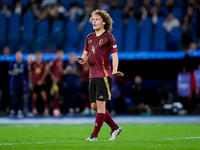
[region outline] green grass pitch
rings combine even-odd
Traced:
[[[94,150],[98,149],[103,150],[109,149],[107,150],[130,150],[164,150],[162,149],[171,150],[196,150],[200,149],[200,124],[146,124],[129,125],[121,124],[123,132],[119,135],[116,141],[107,141],[110,137],[110,128],[104,124],[100,132],[98,137],[98,141],[92,142],[85,140],[90,134],[93,130],[93,125],[71,125],[67,126],[61,125],[46,125],[32,126],[26,125],[22,126],[16,125],[12,125],[0,126],[0,150],[19,149],[29,149],[27,150],[36,149],[48,150],[50,149],[55,150],[60,149],[71,150],[69,149],[82,150]]]

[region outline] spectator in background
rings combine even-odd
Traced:
[[[109,6],[106,2],[106,0],[98,0],[97,3],[97,8],[101,10],[104,10],[108,12],[109,10]]]
[[[188,15],[186,15],[188,14],[184,15],[182,26],[182,41],[183,45],[188,46],[193,40],[192,27],[193,29],[192,23]]]
[[[83,32],[82,31],[86,23],[89,21],[90,15],[93,10],[91,7],[85,7],[85,14],[83,18],[78,25],[79,31]]]
[[[39,13],[40,15],[39,5],[38,7],[38,2],[36,1],[32,1],[34,2],[31,2],[29,7],[28,10],[29,11],[33,12],[35,17],[38,17]]]
[[[33,117],[32,108],[32,95],[30,89],[29,83],[29,79],[28,78],[27,85],[27,105],[28,109],[27,107],[27,112],[26,116],[29,117]],[[35,60],[35,56],[33,54],[29,54],[27,57],[28,71],[31,65]]]
[[[46,68],[46,64],[43,60],[42,62],[42,55],[40,51],[38,51],[35,53],[36,59],[36,61],[32,63],[29,67],[29,86],[32,93],[32,101],[33,115],[36,116],[38,115],[37,106],[38,95],[42,95],[41,96],[44,102],[44,114],[45,116],[49,116],[48,103],[46,91],[45,86],[45,80],[47,73]]]
[[[23,90],[25,86],[26,82],[25,79],[25,75],[27,67],[26,66],[22,61],[22,57],[23,55],[21,51],[17,51],[15,55],[16,59],[16,62],[12,63],[11,61],[11,65],[8,74],[11,75],[12,79],[11,80],[12,92],[12,96],[10,104],[10,116],[11,118],[14,117],[15,113],[15,110],[17,110],[17,117],[19,118],[23,118],[23,115],[24,117],[22,110],[23,112]]]
[[[134,0],[126,0],[125,7],[123,8],[123,12],[125,16],[127,16],[129,11],[129,10],[134,8]]]
[[[42,20],[46,20],[48,17],[48,13],[46,9],[42,9],[41,11],[40,9],[40,12],[38,16],[38,20],[41,21]]]
[[[24,13],[23,8],[21,2],[22,1],[16,1],[14,11],[14,13],[21,15]]]
[[[84,14],[83,10],[81,9],[83,8],[79,8],[81,7],[77,4],[79,3],[73,2],[71,5],[71,7],[69,11],[69,19],[72,20],[77,19],[78,22],[81,16],[82,17]],[[77,17],[78,14],[78,19]]]
[[[11,14],[11,10],[9,9],[9,5],[6,3],[4,3],[2,10],[0,12],[1,13],[5,14],[7,18],[9,18]]]
[[[177,6],[174,1],[175,0],[167,0],[165,4],[166,8],[167,6],[168,12],[170,12],[171,13],[174,8],[177,7]]]
[[[85,115],[89,115],[91,112],[91,115],[95,115],[95,111],[94,110],[90,108],[90,104],[89,93],[88,89],[89,85],[89,66],[87,62],[86,64],[82,65],[81,72],[81,89],[82,97],[84,101],[84,109],[82,113],[80,114]]]
[[[11,63],[6,61],[4,62],[0,62],[1,73],[0,76],[0,87],[2,94],[2,96],[0,100],[0,111],[2,111],[2,116],[6,115],[8,113],[7,110],[8,105],[9,107],[10,101],[10,91],[9,87],[10,83],[10,78],[8,74],[9,67],[9,63]],[[6,56],[10,55],[10,51],[9,47],[4,47],[3,51],[3,55]]]
[[[84,7],[90,7],[91,9],[95,9],[96,8],[95,4],[96,6],[96,0],[84,0]]]
[[[143,0],[143,6],[145,6],[146,7],[149,12],[151,7],[150,1],[151,0]]]
[[[159,10],[162,6],[162,4],[161,0],[154,0],[154,6],[156,6]]]
[[[134,82],[134,83],[130,85],[130,97],[132,101],[132,107],[134,108],[129,107],[129,113],[135,113],[139,114],[145,111],[144,97],[144,93],[142,85],[142,77],[138,75],[136,77],[135,75]]]
[[[189,4],[188,6],[187,4],[187,10],[186,14],[190,16],[190,17],[193,16],[194,16],[195,18],[196,14],[194,10],[194,5],[193,4]]]
[[[141,6],[140,9],[140,20],[141,22],[147,18],[148,17],[150,17],[150,14],[147,7],[145,6]]]
[[[110,3],[110,7],[109,11],[111,14],[112,10],[117,9],[122,10],[122,6],[120,5],[119,0],[111,0]]]
[[[159,11],[158,7],[154,6],[152,6],[150,12],[152,20],[152,22],[155,26],[157,24],[158,18],[159,17],[162,15],[159,13]]]
[[[68,116],[69,114],[70,116],[74,115],[74,111],[77,114],[79,114],[80,110],[80,98],[78,97],[79,89],[79,85],[78,81],[80,76],[80,67],[78,63],[76,61],[76,53],[72,52],[69,55],[69,61],[66,65],[65,70],[64,68],[63,73],[65,76],[65,83],[66,87],[65,88],[65,92],[68,104],[69,112]]]
[[[124,16],[124,23],[127,24],[129,19],[134,18],[138,19],[136,18],[139,16],[136,15],[134,10],[135,9],[131,8],[127,11],[129,12],[125,15],[127,16]]]
[[[60,5],[61,4],[57,2],[57,4],[56,2],[53,8],[53,12],[58,12],[60,14],[64,14],[62,15],[67,16],[67,12],[64,6]]]
[[[173,28],[176,27],[180,27],[180,23],[178,19],[174,17],[174,14],[173,13],[169,13],[166,19],[163,24],[163,26],[169,34]]]
[[[49,62],[48,67],[47,65],[52,81],[52,86],[50,91],[50,95],[53,96],[54,100],[53,104],[54,104],[53,116],[57,117],[61,115],[59,106],[59,102],[61,97],[63,93],[63,72],[64,64],[63,59],[64,51],[62,50],[58,50],[56,55],[57,55],[56,59]]]
[[[197,44],[195,42],[191,42],[186,52],[186,54],[189,54],[189,52],[197,50]]]
[[[44,7],[49,5],[52,6],[58,1],[56,0],[43,0],[41,4],[41,7]]]
[[[193,71],[194,79],[195,83],[194,81],[195,85],[194,87],[196,87],[195,92],[196,103],[198,106],[199,108],[200,106],[200,62],[198,65],[198,68]]]
[[[184,109],[187,111],[189,108],[192,102],[192,99],[194,87],[194,81],[191,73],[187,71],[186,67],[182,67],[182,72],[178,73],[177,78],[177,101],[181,103],[182,104]]]

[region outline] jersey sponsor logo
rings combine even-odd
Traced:
[[[101,45],[103,43],[103,39],[100,39],[99,41],[99,45]]]
[[[113,45],[113,48],[117,48],[117,45]]]
[[[95,52],[95,48],[96,47],[92,46],[93,55]]]
[[[89,43],[92,43],[92,40],[90,40]]]
[[[39,68],[38,66],[35,70],[35,74],[40,74],[41,72],[40,66]]]
[[[101,98],[102,100],[103,96],[103,95],[102,95],[97,98]]]

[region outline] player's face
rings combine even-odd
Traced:
[[[63,57],[63,53],[64,55],[63,51],[59,51],[58,53],[57,51],[57,57],[58,59],[62,59]]]
[[[41,61],[42,57],[43,56],[39,53],[36,54],[36,59],[37,61]]]
[[[16,59],[18,62],[22,61],[22,53],[21,52],[17,52],[15,55]]]
[[[100,15],[96,14],[93,16],[93,21],[92,22],[94,31],[95,30],[99,30],[103,28],[105,24],[105,22],[103,22],[103,20]]]
[[[69,58],[69,60],[70,64],[74,64],[76,61],[76,59],[75,54],[71,54]]]

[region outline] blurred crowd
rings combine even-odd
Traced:
[[[160,17],[165,19],[162,25],[166,30],[167,34],[171,32],[173,28],[181,28],[181,40],[179,45],[182,45],[182,49],[168,46],[167,50],[175,51],[184,49],[185,51],[189,46],[189,44],[193,42],[197,43],[200,36],[200,29],[196,27],[200,26],[200,5],[198,1],[194,0],[97,0],[33,0],[0,0],[0,13],[5,14],[9,21],[8,22],[7,26],[9,26],[9,22],[13,22],[9,18],[13,13],[20,15],[19,28],[20,32],[19,35],[12,35],[11,29],[5,29],[6,35],[4,39],[0,39],[0,47],[2,48],[8,46],[13,54],[15,51],[20,50],[26,53],[34,52],[38,50],[42,50],[46,52],[50,52],[56,49],[62,49],[66,52],[75,51],[79,53],[82,49],[86,35],[93,31],[91,26],[89,31],[86,26],[88,26],[88,22],[91,12],[96,9],[100,9],[105,10],[110,13],[113,18],[112,12],[119,9],[120,13],[117,17],[122,19],[123,25],[122,29],[124,32],[118,39],[118,32],[112,32],[118,41],[120,51],[124,51],[124,47],[127,45],[126,40],[127,38],[125,34],[126,26],[130,19],[136,18],[137,22],[137,26],[141,26],[144,20],[151,18],[153,26],[156,26]],[[35,36],[27,42],[31,35],[27,37],[25,33],[28,29],[21,21],[27,20],[22,17],[29,12],[34,13],[34,20],[32,24],[34,24],[33,31],[31,29],[31,34]],[[50,37],[45,37],[41,34],[39,23],[45,20],[49,21],[46,28]],[[114,23],[114,28],[118,26],[118,22],[113,17]],[[56,26],[60,20],[65,26]],[[60,41],[56,42],[56,37],[54,40],[53,36],[58,36]],[[11,38],[13,36],[17,36],[17,41]],[[70,27],[70,23],[73,19],[75,22]],[[58,30],[62,30],[62,35]],[[176,41],[180,39],[172,39]],[[152,34],[151,38],[155,36]],[[135,43],[140,45],[139,42]],[[73,33],[69,32],[73,30]],[[132,51],[135,51],[134,47]],[[44,42],[42,46],[42,41]]]

